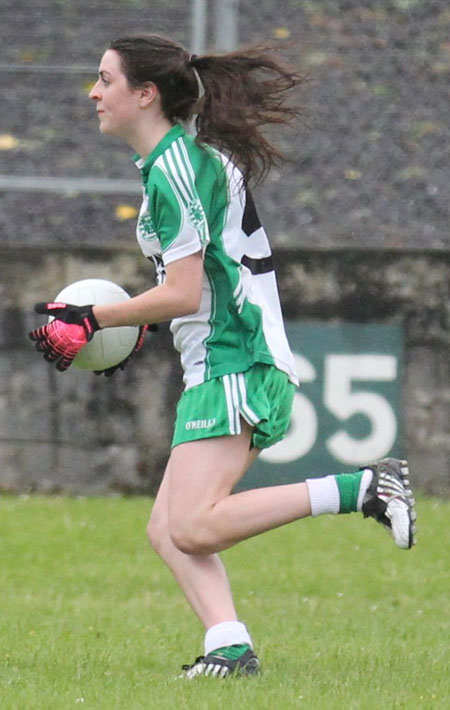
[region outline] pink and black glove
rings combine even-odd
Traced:
[[[35,342],[36,350],[43,353],[45,360],[56,364],[56,368],[60,371],[64,371],[68,369],[79,350],[91,340],[94,334],[100,327],[92,311],[93,305],[80,306],[69,304],[51,302],[53,303],[39,303],[35,305],[34,311],[54,317],[53,321],[30,332],[28,337]]]

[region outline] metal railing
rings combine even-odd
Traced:
[[[238,40],[238,12],[239,0],[191,0],[190,25],[191,23],[190,51],[200,54],[205,51],[208,26],[212,23],[213,29],[212,36],[215,51],[229,51],[236,47]],[[120,179],[105,179],[87,176],[82,178],[5,175],[0,175],[0,191],[32,191],[66,193],[135,194],[140,192],[141,186],[139,181]],[[97,75],[98,66],[68,65],[0,63],[0,73],[63,75]]]
[[[214,48],[219,51],[229,51],[235,48],[238,43],[238,28],[239,0],[214,0],[213,4],[214,8],[213,13],[213,34]],[[192,0],[191,5],[191,50],[195,53],[203,53],[205,49],[208,21],[208,4],[207,0]]]

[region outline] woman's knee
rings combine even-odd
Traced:
[[[209,534],[205,525],[183,517],[183,519],[171,520],[169,529],[171,538],[174,545],[182,552],[189,555],[204,555],[211,554],[217,551],[214,543],[213,536]]]
[[[159,556],[164,557],[164,554],[167,547],[167,544],[171,542],[170,537],[167,517],[153,512],[147,525],[147,536],[151,546],[153,549]]]
[[[158,555],[164,559],[170,556],[171,551],[175,548],[179,551],[189,555],[195,555],[208,554],[215,551],[212,546],[210,540],[204,531],[204,526],[200,526],[185,520],[171,521],[170,525],[166,516],[154,515],[152,513],[147,526],[147,536],[153,549]]]

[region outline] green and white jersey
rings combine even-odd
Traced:
[[[175,348],[180,352],[186,389],[216,377],[248,370],[255,362],[271,364],[287,373],[292,382],[298,383],[292,356],[285,333],[269,243],[257,215],[250,193],[243,188],[242,174],[228,159],[213,148],[197,145],[181,126],[175,125],[146,160],[137,159],[136,163],[142,172],[144,196],[137,225],[137,238],[144,255],[153,259],[156,266],[158,283],[163,283],[166,265],[201,250],[204,257],[204,272],[201,304],[197,313],[173,319],[171,326]]]

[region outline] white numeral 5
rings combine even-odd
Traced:
[[[328,355],[325,360],[324,393],[324,405],[342,422],[356,414],[362,414],[370,420],[371,430],[367,437],[355,440],[342,430],[337,432],[327,440],[326,445],[331,454],[337,459],[345,463],[358,465],[370,462],[386,454],[391,448],[395,440],[397,429],[396,418],[391,406],[382,395],[365,391],[352,392],[352,381],[390,381],[395,379],[397,370],[396,357],[389,355]]]

